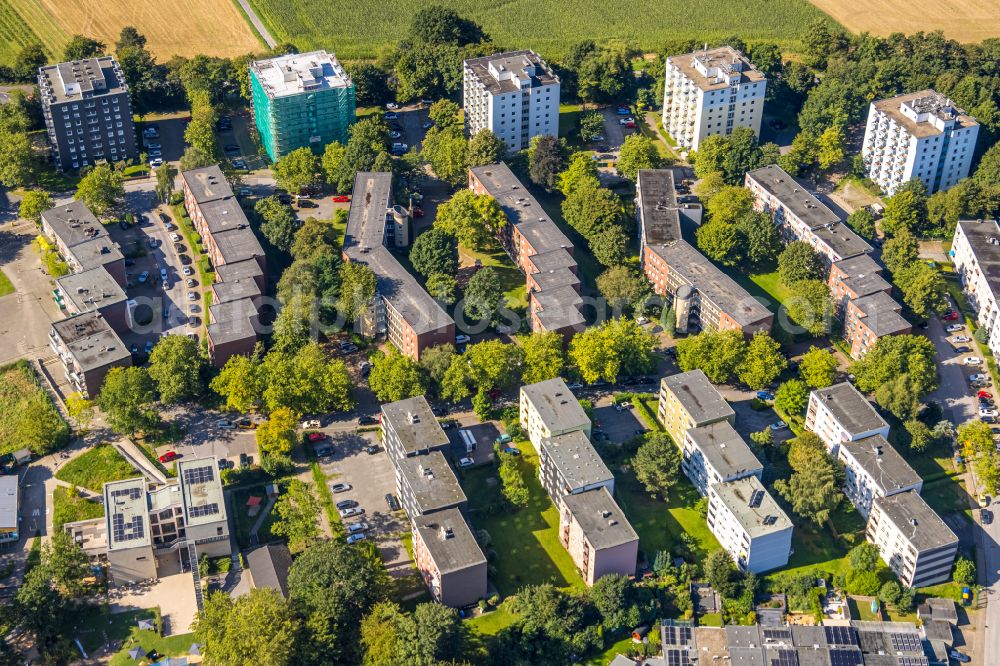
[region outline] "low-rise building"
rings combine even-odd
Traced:
[[[798,240],[809,244],[820,256],[828,267],[833,263],[872,251],[872,247],[842,222],[839,216],[823,203],[800,182],[791,176],[778,165],[770,165],[748,172],[745,177],[745,185],[753,196],[755,208],[770,215],[781,231],[786,241]]]
[[[871,102],[863,145],[862,154],[869,178],[890,197],[907,181],[918,178],[924,183],[929,193],[948,189],[969,174],[979,129],[977,121],[955,105],[951,99],[931,89],[927,89]]]
[[[889,294],[893,286],[882,276],[883,268],[870,254],[861,254],[854,257],[835,262],[831,265],[827,283],[830,289],[837,316],[843,318],[847,302],[881,292]]]
[[[472,604],[485,597],[487,592],[487,560],[459,509],[452,508],[413,518],[413,543],[415,564],[435,601],[448,606],[459,608]]]
[[[670,375],[661,379],[658,408],[658,418],[676,444],[681,448],[685,440],[685,432],[690,428],[695,428],[723,421],[733,422],[735,418],[734,410],[715,388],[702,370],[698,369],[692,371]]]
[[[126,293],[115,279],[102,266],[76,273],[72,273],[57,279],[57,301],[69,315],[91,312],[98,312],[116,332],[124,332],[130,328],[131,314]]]
[[[601,577],[608,574],[634,575],[636,570],[639,538],[605,486],[583,492],[563,496],[560,501],[560,531],[562,544],[568,551],[587,585],[592,585]]]
[[[887,438],[889,433],[889,425],[878,413],[868,400],[849,381],[823,388],[811,392],[806,414],[805,427],[816,434],[824,443],[831,454],[836,456],[839,445],[846,441],[858,440],[877,435]]]
[[[839,447],[838,458],[845,467],[845,493],[862,515],[868,517],[874,499],[912,490],[919,493],[922,488],[922,479],[884,437],[879,434],[857,440],[850,440],[842,442]]]
[[[20,538],[19,491],[20,476],[16,474],[0,475],[0,544],[9,543],[17,543]]]
[[[206,329],[209,356],[216,367],[222,367],[234,355],[251,355],[258,341],[261,328],[260,313],[253,298],[244,298],[240,299],[215,303],[209,307],[209,323]]]
[[[706,425],[687,429],[683,438],[681,469],[702,496],[706,496],[711,485],[753,476],[762,478],[763,466],[728,420],[722,420]]]
[[[912,332],[912,326],[901,314],[902,306],[883,291],[882,291],[847,302],[845,313],[844,338],[849,345],[853,358],[860,358],[881,338],[891,335],[903,335]]]
[[[537,450],[541,449],[542,440],[575,431],[581,431],[589,438],[591,431],[591,422],[575,396],[569,389],[564,381],[559,377],[521,387],[519,404],[520,424]]]
[[[272,543],[252,549],[246,556],[247,567],[246,571],[250,574],[250,583],[254,589],[271,589],[280,593],[283,597],[287,597],[288,593],[287,579],[292,562],[292,556],[287,546],[283,543]]]
[[[587,491],[599,487],[606,487],[610,493],[614,493],[614,477],[601,458],[586,435],[582,430],[574,430],[554,437],[541,439],[539,450],[539,478],[554,504],[558,506],[560,498],[565,495]]]
[[[404,208],[392,204],[392,173],[359,172],[356,176],[346,232],[342,246],[344,260],[368,266],[376,276],[376,294],[368,311],[362,318],[361,332],[368,337],[389,340],[400,352],[417,361],[425,348],[455,341],[455,323],[441,306],[394,257],[389,249],[409,246],[411,236],[409,214]]]
[[[975,311],[977,325],[986,332],[989,347],[995,358],[1000,358],[1000,327],[998,315],[1000,309],[1000,226],[996,220],[960,220],[957,225],[950,253],[969,306]]]
[[[467,503],[467,499],[454,473],[440,450],[435,450],[423,455],[412,457],[400,457],[395,460],[396,485],[402,506],[410,518],[453,508],[464,509]]]
[[[121,287],[126,287],[125,259],[118,244],[112,241],[105,227],[82,201],[73,201],[66,204],[52,208],[41,213],[41,233],[54,247],[74,273],[102,267],[110,274]]]
[[[958,538],[948,526],[926,503],[914,489],[887,496],[874,498],[866,529],[866,539],[878,548],[881,558],[898,577],[905,587],[923,587],[945,582],[950,579],[951,570],[958,546]]]
[[[434,415],[425,397],[421,395],[395,402],[381,405],[381,414],[382,443],[391,460],[427,454],[435,450],[442,450],[449,445],[449,439]]]
[[[62,363],[66,377],[74,391],[80,392],[84,397],[92,399],[98,395],[108,372],[114,367],[129,367],[132,363],[131,354],[125,344],[99,312],[93,311],[75,315],[52,324],[49,333],[49,344]]]
[[[759,573],[786,565],[790,556],[793,527],[792,522],[756,477],[752,475],[738,480],[710,485],[707,521],[711,531],[719,541],[721,546],[730,553],[741,569]]]

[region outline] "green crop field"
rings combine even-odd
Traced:
[[[585,39],[601,41],[620,38],[645,50],[662,49],[667,40],[685,38],[713,41],[737,34],[746,41],[773,41],[794,50],[805,27],[825,14],[804,0],[747,0],[741,3],[723,4],[701,0],[689,1],[667,0],[646,5],[629,2],[600,0],[579,0],[573,3],[554,0],[492,2],[485,0],[452,0],[446,5],[481,24],[496,44],[508,48],[532,48],[547,57],[560,57],[571,43]],[[383,46],[395,43],[408,31],[413,15],[424,3],[412,0],[250,0],[258,15],[278,41],[292,42],[302,50],[324,48],[334,51],[339,58],[349,60],[375,57]]]

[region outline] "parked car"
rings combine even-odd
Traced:
[[[348,499],[337,502],[336,507],[339,510],[352,508],[357,507],[359,503],[355,500],[351,499]]]
[[[323,441],[329,437],[325,433],[319,432],[311,432],[306,435],[306,438],[309,443],[313,443]]]
[[[353,507],[347,509],[339,510],[338,512],[341,518],[343,518],[360,515],[364,515],[364,509],[360,507]]]
[[[310,419],[302,422],[301,427],[304,429],[313,429],[321,427],[321,423],[319,419]]]
[[[993,409],[985,408],[980,407],[979,412],[980,417],[988,417],[997,418],[998,414],[997,410]]]
[[[495,439],[495,444],[500,445],[506,444],[512,441],[512,438],[507,434],[502,434]]]
[[[757,392],[756,395],[757,399],[764,401],[773,401],[775,397],[771,391],[762,390]]]
[[[951,324],[946,327],[946,331],[950,333],[961,331],[963,331],[965,327],[961,324]]]
[[[971,347],[970,347],[966,345],[960,345],[962,346],[955,347],[954,351],[959,354],[963,353],[967,353],[972,351]]]
[[[959,317],[958,312],[951,311],[944,314],[942,318],[946,321],[956,321]]]
[[[352,490],[352,485],[348,483],[334,483],[330,485],[331,491],[335,494],[346,492]]]
[[[196,280],[193,278],[187,278],[186,282],[186,286],[194,288],[197,284]]]
[[[413,207],[412,212],[413,217],[416,218],[420,218],[424,217],[425,214],[422,208],[418,207]]]
[[[394,111],[389,111],[384,114],[384,119],[388,121],[389,120],[397,120],[399,117],[398,113],[392,112]]]
[[[779,431],[788,428],[788,424],[781,420],[780,420],[770,425],[771,431]]]
[[[344,525],[348,532],[352,534],[366,531],[370,526],[366,523],[362,521],[360,522],[351,523]]]
[[[331,198],[334,203],[347,203],[350,201],[350,197],[347,195],[335,195]]]
[[[254,421],[249,418],[244,417],[236,421],[237,428],[245,430],[252,430],[256,429],[258,424]]]
[[[232,164],[235,169],[244,170],[248,170],[248,166],[245,160],[239,159],[232,160]]]
[[[370,455],[373,455],[378,453],[380,448],[376,445],[369,445],[365,447],[365,452]]]
[[[991,499],[990,495],[982,493],[978,497],[978,502],[981,507],[986,507],[990,505]]]
[[[503,448],[503,452],[510,455],[517,456],[522,455],[519,449],[512,446],[508,446]]]
[[[399,109],[399,105],[397,103],[391,102],[387,102],[385,105],[386,109],[391,110],[395,110]]]
[[[151,149],[148,151],[148,155],[154,158],[158,157],[162,157],[162,153],[160,149],[156,148],[157,149]]]
[[[159,456],[159,461],[162,463],[167,463],[172,461],[176,459],[179,455],[174,451],[166,451],[163,455]]]
[[[474,465],[474,460],[468,457],[464,457],[460,459],[458,464],[460,468],[466,468],[470,467]]]
[[[956,336],[953,338],[953,342],[956,343],[967,343],[971,341],[971,338],[967,336],[961,335],[960,336]]]
[[[993,397],[994,396],[990,393],[986,391],[980,391],[977,393],[977,397],[981,399],[992,399]]]
[[[198,297],[197,293],[193,291],[189,291],[188,293],[187,291],[187,297],[189,301],[197,301]]]
[[[238,145],[234,144],[226,144],[224,147],[224,151],[227,152],[239,152],[240,149]]]
[[[150,168],[157,168],[162,166],[163,162],[162,157],[153,157],[148,161]]]
[[[957,650],[953,649],[948,653],[951,658],[963,663],[967,663],[971,661],[971,657]]]
[[[148,340],[145,344],[144,351],[147,356],[151,352],[154,345],[154,343],[150,340]]]
[[[456,344],[466,344],[470,342],[470,336],[462,334],[458,334],[455,338]]]
[[[139,274],[138,278],[138,282],[143,283],[144,283],[148,280],[149,276],[149,272],[148,271],[144,271]]]
[[[377,419],[371,416],[362,416],[358,418],[358,426],[371,425],[375,425],[378,423]]]
[[[186,276],[189,276],[193,274],[193,269],[189,266],[184,266],[182,269],[182,274]]]
[[[972,356],[963,358],[963,364],[972,366],[973,365],[982,365],[982,359],[978,357]]]
[[[235,425],[233,422],[226,419],[219,419],[216,424],[217,427],[223,429],[234,429]]]
[[[425,121],[427,122],[422,123],[421,127],[423,130],[427,130],[433,127],[434,123],[430,121]]]
[[[974,382],[989,382],[989,376],[985,374],[978,373],[969,376],[969,381]]]
[[[388,509],[391,511],[396,511],[401,508],[400,504],[396,497],[392,493],[388,493],[385,495],[385,499]]]
[[[630,115],[630,110],[629,106],[625,105],[619,105],[616,110],[616,115]]]
[[[392,139],[396,139],[401,138],[402,135],[400,131],[393,130],[389,132],[389,137]]]
[[[619,119],[619,124],[622,125],[626,125],[629,123],[635,123],[634,118],[630,117],[627,117]]]
[[[578,382],[574,382],[567,385],[567,388],[571,390],[578,390],[584,388],[583,384]]]

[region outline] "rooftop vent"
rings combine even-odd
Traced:
[[[411,412],[407,412],[407,419],[410,424],[415,424],[420,423],[420,419],[418,415]]]
[[[611,515],[611,511],[607,510],[602,510],[602,517],[606,519],[610,517]]]
[[[441,531],[441,539],[446,540],[454,538],[454,532],[452,528],[446,526],[442,526]]]

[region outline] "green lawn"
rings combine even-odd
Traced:
[[[137,663],[128,655],[128,650],[139,644],[147,653],[154,650],[162,656],[179,657],[185,656],[193,643],[197,642],[197,637],[194,633],[173,635],[168,637],[162,637],[152,631],[143,630],[133,627],[121,650],[113,656],[110,662],[110,666],[132,666]]]
[[[15,291],[13,284],[4,272],[0,271],[0,297],[8,295]]]
[[[651,562],[658,550],[672,550],[684,532],[691,535],[704,555],[721,547],[709,530],[705,517],[694,507],[700,498],[694,486],[682,475],[670,491],[670,500],[665,502],[651,497],[642,488],[631,473],[615,470],[616,482],[616,499],[640,538],[640,547]]]
[[[698,619],[698,624],[702,626],[713,627],[723,627],[722,613],[707,613],[702,615]]]
[[[916,589],[917,595],[921,596],[925,598],[932,597],[948,598],[952,599],[957,603],[962,603],[962,585],[954,582],[949,582],[938,585]]]
[[[517,618],[516,614],[508,611],[501,607],[488,613],[470,619],[467,624],[473,633],[484,636],[493,636],[497,634],[501,631],[515,622]]]
[[[582,104],[560,104],[559,127],[559,136],[564,138],[576,131],[580,116],[581,116],[584,110]]]
[[[261,496],[261,511],[266,503],[266,484],[262,484],[240,488],[234,491],[232,500],[237,530],[237,540],[240,547],[245,549],[250,543],[250,531],[259,517],[259,513],[252,517],[248,515],[247,499],[252,495]],[[273,509],[262,525],[258,533],[258,539],[260,544],[268,543],[272,539],[270,528],[276,518]]]
[[[848,596],[848,607],[852,619],[867,621],[877,621],[880,619],[876,613],[872,613],[870,602],[853,598]]]
[[[75,458],[60,468],[55,474],[56,478],[67,483],[83,487],[96,492],[102,492],[104,483],[141,476],[130,463],[125,460],[111,444],[102,443]]]
[[[53,493],[53,526],[56,531],[61,531],[63,525],[67,523],[102,517],[105,513],[102,504],[83,497],[78,494],[71,494],[71,490],[63,487],[56,487]]]
[[[537,478],[538,457],[530,445],[520,447],[522,454],[517,461],[530,493],[528,506],[516,511],[507,510],[487,516],[481,511],[499,496],[500,486],[496,469],[492,464],[470,469],[463,474],[462,486],[468,498],[473,527],[488,530],[492,540],[491,549],[497,552],[495,584],[501,596],[509,596],[523,586],[550,583],[558,587],[583,590],[584,584],[571,558],[559,540],[559,514]],[[489,479],[497,481],[492,486]]]
[[[488,266],[494,269],[497,273],[509,307],[514,310],[526,310],[528,304],[527,300],[526,279],[523,273],[513,265],[506,253],[502,250],[495,250],[491,252],[479,252],[460,245],[459,249],[460,265],[472,265],[477,259],[484,267]]]
[[[69,441],[70,429],[42,384],[33,366],[24,359],[0,368],[0,456],[24,447],[28,448],[35,455],[45,455],[65,445]]]

